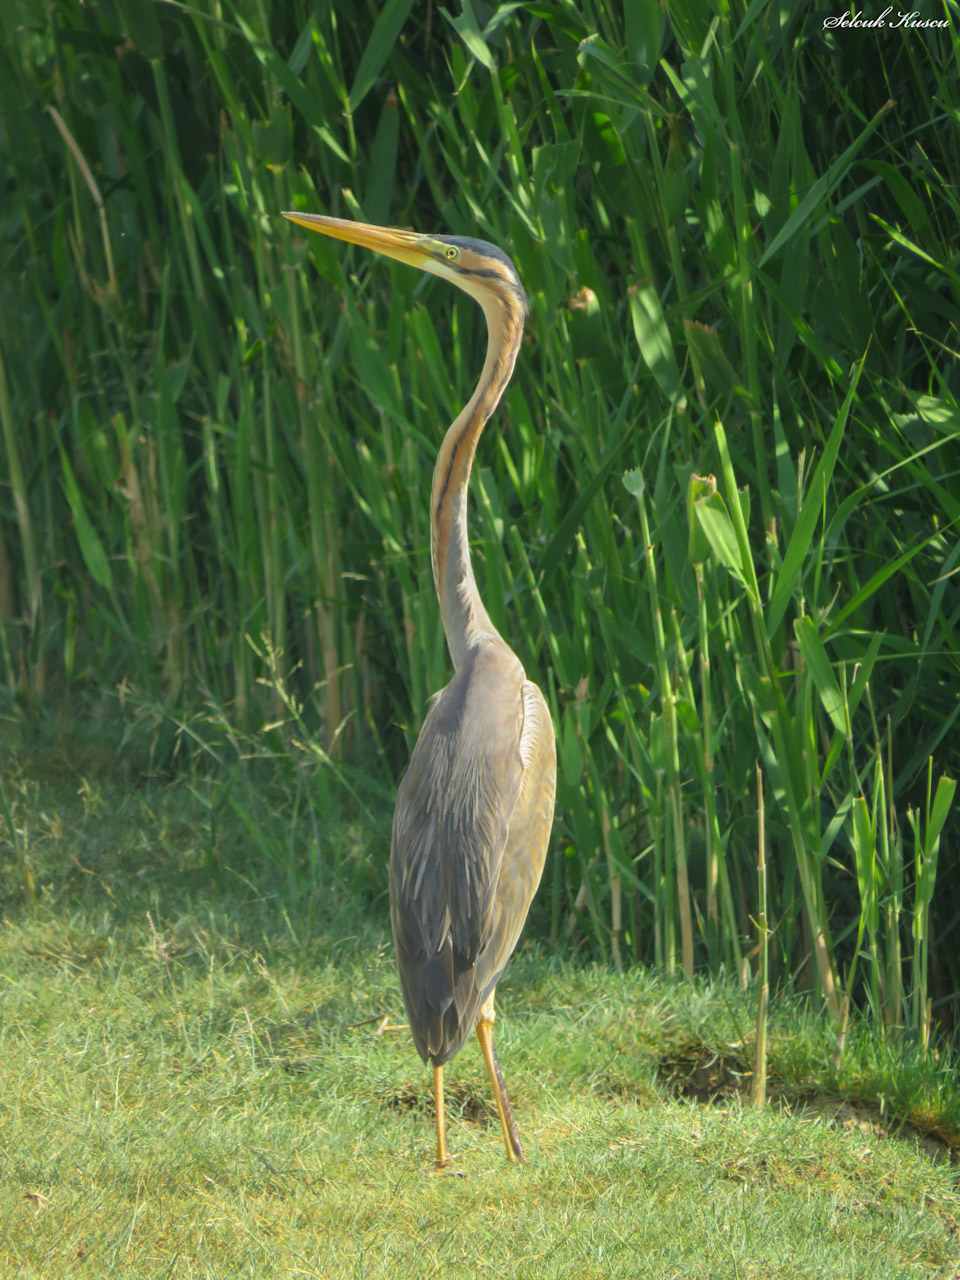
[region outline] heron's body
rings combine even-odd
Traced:
[[[520,662],[501,641],[473,648],[428,714],[399,791],[394,823],[390,870],[392,921],[404,997],[414,1041],[422,1058],[440,1066],[454,1056],[468,1036],[515,947],[542,872],[552,814],[555,759],[549,715],[540,690],[526,679]]]
[[[516,945],[542,873],[553,815],[556,768],[554,733],[544,698],[494,627],[480,599],[472,569],[467,533],[467,489],[478,438],[513,374],[527,303],[512,263],[500,250],[483,242],[451,237],[428,237],[313,215],[285,215],[336,238],[362,244],[446,278],[475,298],[483,308],[488,326],[487,356],[477,389],[444,437],[435,467],[431,496],[431,546],[434,577],[455,674],[430,708],[398,793],[390,857],[391,915],[403,995],[414,1041],[423,1060],[433,1063],[437,1113],[437,1166],[449,1164],[443,1113],[443,1067],[476,1028],[490,1075],[510,1160],[524,1159],[492,1041],[494,988]]]

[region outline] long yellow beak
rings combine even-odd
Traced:
[[[423,244],[430,239],[415,232],[383,227],[321,215],[295,212],[283,212],[283,216],[296,224],[338,240],[356,244],[407,264],[420,267],[429,255]]]

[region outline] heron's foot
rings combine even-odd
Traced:
[[[426,1176],[439,1177],[448,1176],[464,1178],[466,1175],[465,1171],[453,1167],[453,1158],[449,1156],[445,1162],[436,1161],[433,1166],[425,1170]]]
[[[409,1024],[393,1024],[389,1022],[389,1016],[385,1015],[379,1025],[375,1033],[376,1037],[382,1037],[384,1034],[409,1030]]]
[[[508,1110],[507,1115],[509,1134],[506,1138],[506,1152],[508,1163],[526,1165],[528,1162],[513,1119],[512,1112]]]

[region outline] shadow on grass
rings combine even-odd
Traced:
[[[390,815],[371,828],[335,816],[322,826],[308,803],[303,814],[292,813],[285,778],[274,761],[236,760],[231,766],[185,771],[153,766],[149,741],[127,723],[105,718],[101,703],[85,718],[77,709],[32,720],[0,714],[0,778],[10,822],[0,807],[0,849],[17,852],[0,860],[0,905],[7,923],[37,921],[47,913],[74,922],[50,958],[78,966],[96,962],[103,950],[103,935],[119,930],[147,931],[160,952],[189,961],[192,922],[218,919],[235,945],[273,952],[320,950],[324,953],[363,940],[373,945],[389,927],[386,886]]]

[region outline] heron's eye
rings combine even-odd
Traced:
[[[447,246],[444,251],[446,259],[452,261],[459,257],[459,249],[454,246]]]

